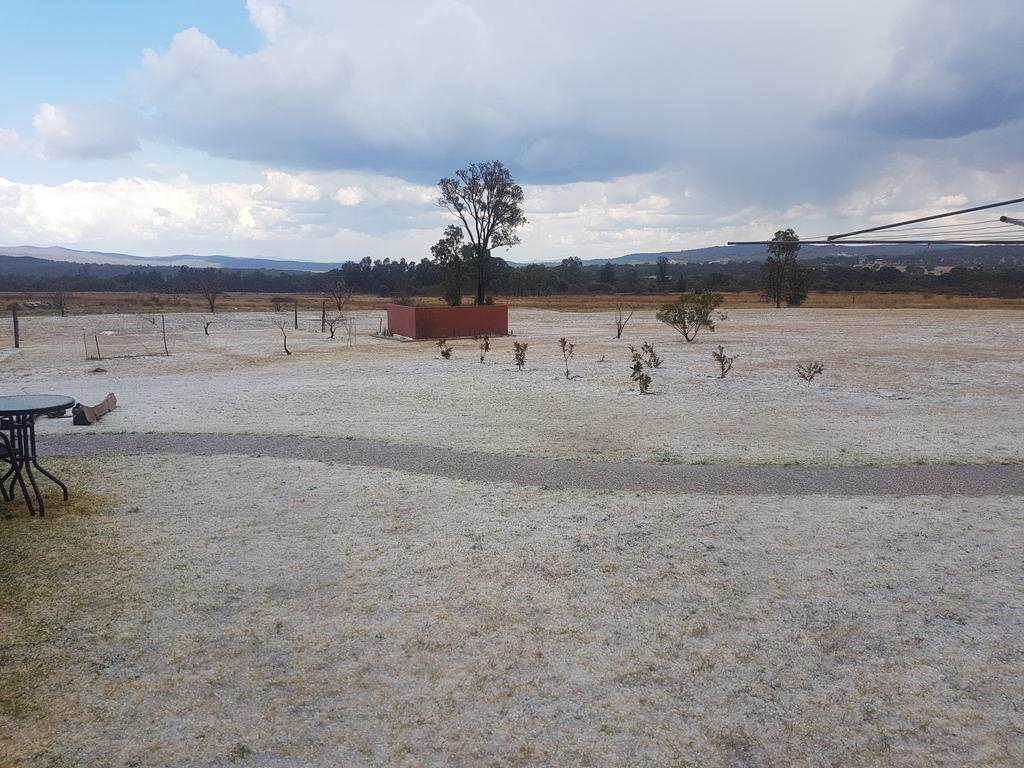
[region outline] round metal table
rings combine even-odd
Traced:
[[[0,456],[11,467],[0,479],[0,495],[7,501],[13,500],[16,486],[20,488],[31,515],[36,514],[25,480],[26,476],[31,485],[40,517],[45,511],[43,499],[34,473],[33,468],[61,488],[64,500],[68,501],[68,489],[64,483],[40,466],[38,460],[34,424],[37,416],[68,410],[75,405],[75,399],[64,395],[43,394],[39,395],[20,395],[0,396],[0,432],[6,433],[12,453],[9,457]],[[0,441],[0,452],[6,448]]]

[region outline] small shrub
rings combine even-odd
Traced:
[[[291,353],[287,346],[287,334],[286,327],[284,321],[274,319],[273,324],[281,331],[283,338],[283,346],[285,354],[290,357]]]
[[[526,362],[526,355],[528,344],[524,342],[517,342],[519,341],[513,343],[514,363],[521,372]]]
[[[662,358],[657,354],[652,344],[645,341],[640,348],[644,356],[644,361],[647,366],[653,368],[660,368],[663,362]]]
[[[487,333],[482,335],[474,335],[474,339],[479,343],[479,362],[484,364],[485,354],[490,351],[489,335]]]
[[[631,374],[631,380],[637,383],[641,394],[646,394],[652,382],[652,378],[645,370],[646,364],[642,350],[638,350],[634,347],[630,345],[629,349],[632,357]]]
[[[715,328],[714,311],[724,300],[721,293],[705,291],[684,292],[675,301],[663,305],[656,315],[657,319],[677,330],[687,342],[692,342],[701,329],[705,328],[713,332]]]
[[[337,328],[346,322],[347,320],[346,316],[340,313],[330,315],[324,317],[324,327],[328,330],[330,338],[334,340]]]
[[[569,366],[569,360],[573,357],[575,345],[567,341],[565,337],[559,339],[559,344],[562,352],[565,366],[565,375],[567,379],[571,378]]]
[[[278,312],[282,311],[284,305],[290,301],[286,298],[281,296],[275,296],[270,299],[271,306],[272,304],[273,311]]]
[[[447,283],[444,289],[442,297],[442,301],[448,306],[461,306],[463,296],[461,286],[457,283]]]
[[[436,346],[440,349],[440,354],[443,359],[451,359],[452,355],[452,347],[447,344],[446,338],[442,338],[437,341]]]
[[[712,356],[719,365],[720,369],[720,373],[719,378],[723,380],[732,368],[735,358],[733,357],[726,356],[723,346],[719,345],[717,351],[712,353]]]
[[[823,364],[819,361],[814,361],[809,363],[798,365],[796,369],[800,377],[809,385],[816,376],[824,372],[825,368]]]
[[[622,304],[616,304],[617,315],[615,323],[616,325],[616,339],[620,339],[623,331],[625,327],[634,314],[634,310],[630,310],[628,316],[624,317]]]

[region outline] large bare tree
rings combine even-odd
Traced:
[[[215,305],[218,298],[224,295],[223,278],[219,269],[199,269],[195,271],[195,283],[199,292],[207,302],[210,313],[215,313]]]
[[[352,293],[341,271],[337,269],[333,269],[323,274],[318,281],[324,294],[332,299],[338,312],[344,311],[346,303],[351,299]]]
[[[472,246],[477,274],[477,305],[485,303],[491,247],[510,247],[520,242],[515,230],[527,223],[522,207],[523,199],[523,188],[515,182],[507,168],[499,160],[481,163],[475,163],[455,172],[455,176],[441,179],[438,184],[440,191],[438,204],[460,219]]]

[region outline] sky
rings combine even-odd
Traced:
[[[518,247],[497,254],[514,261],[593,259],[725,244],[730,239],[766,239],[788,226],[806,238],[1024,195],[1024,14],[1013,0],[708,1],[492,0],[177,0],[173,3],[49,0],[0,1],[0,245],[49,245],[157,256],[189,252],[338,262],[362,257],[421,260],[451,219],[437,204],[437,180],[472,162],[500,159],[524,188],[527,219]]]

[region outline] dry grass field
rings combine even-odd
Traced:
[[[251,457],[239,451],[222,455],[49,456],[45,461],[73,486],[71,503],[52,496],[47,518],[31,518],[15,503],[0,521],[0,766],[723,766],[1016,766],[1024,763],[1024,534],[1019,497],[801,495],[592,492],[522,483],[477,482],[321,461]],[[374,307],[352,311],[354,334],[320,335],[318,313],[305,310],[284,354],[274,312],[219,310],[207,337],[202,313],[167,314],[169,356],[85,358],[92,339],[109,355],[163,351],[158,328],[144,312],[24,317],[22,350],[0,349],[0,394],[57,390],[91,403],[113,390],[121,405],[94,428],[40,420],[40,449],[62,434],[146,432],[184,441],[193,433],[336,436],[503,455],[694,464],[1021,464],[1024,460],[1022,311],[1018,309],[768,309],[731,306],[715,331],[688,345],[643,306],[617,341],[611,312],[512,307],[512,330],[529,345],[527,370],[514,370],[509,339],[499,339],[482,366],[473,340],[456,340],[453,360],[442,360],[432,343],[374,339],[383,312]],[[652,341],[665,359],[648,397],[630,387],[627,344]],[[738,357],[733,374],[718,380],[710,353],[719,342]],[[808,387],[793,366],[814,357],[826,362],[826,372]],[[556,340],[563,335],[578,344],[568,381]]]
[[[807,308],[922,308],[945,309],[1024,309],[1024,299],[963,296],[951,294],[868,292],[810,292],[806,304]],[[124,292],[85,292],[67,294],[68,311],[73,314],[207,312],[208,306],[203,296]],[[499,296],[496,301],[515,307],[591,312],[611,310],[618,306],[655,310],[659,305],[676,298],[676,292],[640,294],[554,294],[547,296]],[[279,295],[286,299],[285,308],[292,309],[289,302],[297,301],[303,312],[317,311],[324,301],[331,310],[332,299],[316,293],[301,294],[231,293],[217,299],[216,311],[268,311],[273,297]],[[45,292],[0,292],[0,307],[8,307],[11,303],[51,302],[54,294]],[[765,304],[756,292],[725,292],[725,308],[764,308]],[[365,293],[352,296],[347,305],[351,310],[382,310],[390,299]],[[22,314],[53,315],[54,308],[22,310]],[[422,296],[413,298],[416,303],[430,305],[438,303],[436,298]]]

